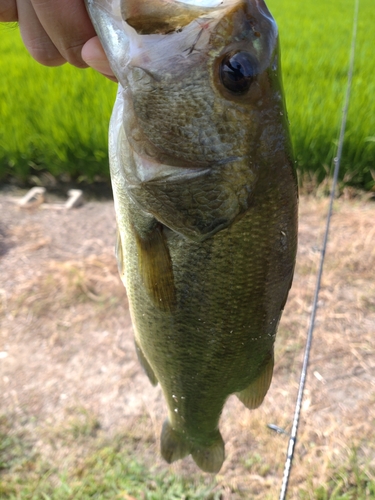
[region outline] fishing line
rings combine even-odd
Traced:
[[[292,466],[295,446],[297,438],[298,428],[305,385],[315,323],[316,314],[318,306],[318,300],[328,239],[334,199],[340,166],[346,126],[352,82],[354,63],[358,21],[359,0],[355,0],[354,5],[353,27],[347,83],[346,94],[342,114],[342,119],[337,152],[334,161],[335,165],[330,198],[329,206],[323,243],[313,302],[312,311],[310,319],[304,356],[300,380],[292,428],[287,450],[283,479],[280,493],[279,500],[285,500]]]

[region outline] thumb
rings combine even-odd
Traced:
[[[86,42],[83,47],[81,54],[82,58],[86,63],[88,65],[108,78],[116,82],[117,80],[111,69],[106,55],[100,42],[98,37],[96,36]]]

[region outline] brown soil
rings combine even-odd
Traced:
[[[166,413],[160,390],[151,386],[136,360],[125,292],[118,277],[114,255],[115,223],[112,202],[90,202],[75,210],[67,211],[41,208],[21,209],[4,193],[0,198],[0,395],[0,413],[12,419],[12,430],[27,429],[33,437],[33,446],[46,456],[54,455],[56,464],[62,463],[74,454],[74,443],[57,450],[50,443],[51,429],[60,429],[74,415],[90,415],[107,438],[126,432],[136,436],[134,448],[140,459],[182,475],[200,476],[190,457],[170,467],[159,458],[158,443],[161,425]],[[375,225],[375,203],[360,200],[336,200],[326,262],[294,468],[291,481],[291,498],[299,498],[299,488],[308,491],[329,480],[331,465],[346,462],[352,446],[358,446],[364,463],[374,466],[375,408]],[[228,492],[228,498],[261,498],[278,498],[288,437],[270,430],[266,424],[275,424],[290,431],[308,322],[328,203],[326,199],[302,197],[300,204],[300,229],[299,250],[294,283],[279,330],[276,347],[276,363],[272,386],[261,409],[249,412],[233,397],[228,401],[223,414],[221,426],[228,458],[216,479]],[[76,454],[85,453],[77,446]]]

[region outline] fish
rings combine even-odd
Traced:
[[[116,250],[119,272],[127,291],[138,359],[152,384],[160,384],[167,406],[168,414],[161,431],[161,454],[168,464],[190,455],[203,472],[218,473],[225,459],[225,445],[218,425],[227,398],[234,393],[248,409],[256,409],[262,402],[272,381],[275,336],[292,281],[296,257],[298,190],[281,75],[278,28],[264,0],[86,0],[87,8],[119,84],[109,132],[109,159],[118,232]]]

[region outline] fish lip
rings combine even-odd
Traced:
[[[216,14],[216,12],[226,11],[238,3],[244,2],[241,0],[220,0],[202,1],[198,2],[190,0],[186,1],[170,0],[123,0],[121,3],[121,16],[124,22],[133,28],[139,35],[148,35],[159,34],[166,35],[183,30],[189,23],[206,15]]]
[[[150,76],[155,77],[155,73],[165,70],[166,60],[171,61],[175,58],[183,58],[185,69],[189,63],[193,65],[197,62],[189,56],[199,54],[204,59],[207,55],[211,36],[217,24],[239,6],[245,5],[248,0],[223,0],[217,5],[205,8],[201,5],[188,4],[183,2],[165,2],[173,4],[178,4],[187,8],[192,8],[202,9],[202,13],[190,19],[188,23],[174,30],[166,31],[145,32],[139,31],[122,16],[122,27],[128,41],[128,67],[137,68],[146,71],[151,68]],[[142,16],[136,9],[136,14]],[[158,0],[162,3],[167,0]],[[142,0],[143,5],[146,0]]]

